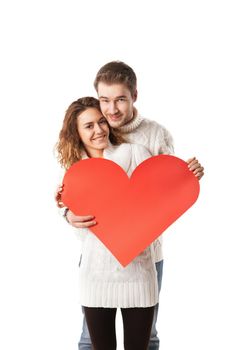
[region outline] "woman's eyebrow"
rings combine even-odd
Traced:
[[[87,125],[94,123],[92,122],[87,122],[83,124],[84,126]]]

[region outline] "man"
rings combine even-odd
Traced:
[[[143,118],[138,113],[134,105],[137,99],[137,80],[133,69],[124,63],[119,61],[113,61],[103,66],[98,72],[95,79],[94,84],[100,103],[101,110],[111,126],[121,132],[128,142],[133,143],[141,144],[148,148],[152,155],[165,154],[173,154],[173,144],[172,137],[166,129],[155,121]],[[65,216],[68,222],[73,226],[77,228],[84,227],[89,227],[95,224],[95,218],[91,216],[75,216],[70,210],[66,209]],[[157,272],[159,291],[161,287],[163,265],[162,248],[162,240],[160,236],[154,245],[156,262],[155,263]],[[159,339],[157,335],[156,324],[158,309],[157,303],[155,310],[149,346],[148,350],[159,350]],[[85,318],[83,319],[83,329],[79,345],[79,350],[91,350],[91,342]],[[204,169],[194,157],[187,161],[189,168],[194,174],[200,180],[204,173]],[[60,197],[59,192],[62,188],[60,187],[56,195],[56,199],[59,204]]]

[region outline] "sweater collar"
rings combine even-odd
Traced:
[[[122,126],[117,129],[122,133],[129,133],[133,131],[138,128],[138,127],[141,123],[143,119],[138,113],[137,109],[134,106],[133,116],[132,120],[125,125]]]
[[[107,158],[112,156],[110,155],[116,150],[117,146],[114,146],[109,140],[108,145],[108,147],[107,148],[103,150],[103,158]],[[87,153],[85,149],[82,149],[81,154],[81,159],[86,159],[90,158]]]
[[[123,143],[117,146],[113,145],[109,142],[109,146],[105,149],[104,150],[103,157],[106,159],[111,160],[123,168],[125,172],[128,172],[130,167],[132,156],[132,151],[130,145],[127,143]]]
[[[110,160],[111,160],[116,163],[120,166],[126,171],[127,173],[130,167],[132,154],[131,156],[131,147],[129,147],[129,144],[125,143],[122,144],[117,146],[114,145],[109,141],[108,147],[103,151],[103,158]],[[82,150],[81,155],[81,159],[87,159],[89,158],[85,150]]]

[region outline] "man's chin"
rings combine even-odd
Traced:
[[[115,129],[120,127],[124,125],[124,120],[120,120],[116,121],[111,120],[109,123],[111,127]]]

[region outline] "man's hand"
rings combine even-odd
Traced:
[[[90,215],[86,216],[77,216],[69,210],[68,211],[66,215],[67,220],[73,227],[78,228],[87,228],[96,224],[95,217]]]
[[[204,167],[202,167],[198,160],[194,157],[192,158],[191,158],[187,160],[188,166],[189,168],[198,179],[199,180],[201,179],[204,174]]]

